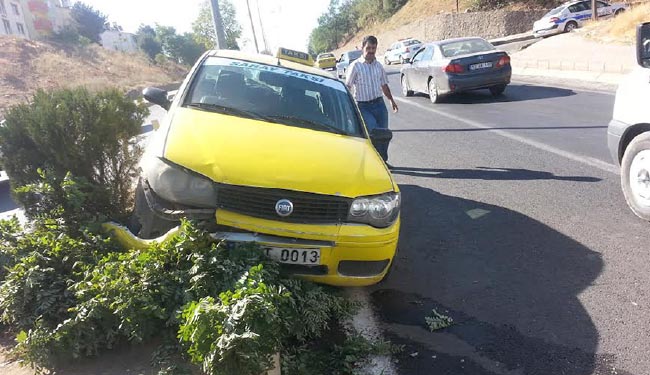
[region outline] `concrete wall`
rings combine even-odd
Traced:
[[[456,37],[477,36],[489,39],[502,37],[519,33],[532,32],[533,23],[544,15],[548,10],[524,11],[500,11],[441,14],[410,23],[392,30],[382,30],[374,33],[379,40],[379,49],[382,53],[386,48],[399,39],[407,37],[412,37],[424,41],[438,40]],[[362,35],[358,35],[336,51],[338,56],[343,52],[354,49],[361,45]]]
[[[423,26],[424,39],[429,40],[436,40],[468,36],[479,36],[488,39],[497,38],[515,34],[522,33],[532,30],[533,23],[544,15],[547,11],[542,10],[538,11],[498,11],[446,14],[434,16],[423,21]]]

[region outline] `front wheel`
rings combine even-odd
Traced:
[[[429,97],[431,102],[435,104],[440,102],[440,96],[439,98],[437,87],[435,82],[435,78],[430,78],[428,85],[428,91]]]
[[[408,85],[408,81],[406,77],[406,75],[402,75],[401,80],[401,84],[402,92],[403,96],[408,97],[414,96],[413,95],[414,93],[412,89],[411,91]]]
[[[621,183],[624,196],[629,207],[639,218],[650,221],[650,132],[646,132],[634,138],[625,151],[621,165]]]

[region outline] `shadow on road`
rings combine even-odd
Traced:
[[[480,128],[471,128],[449,129],[442,128],[434,129],[391,129],[392,133],[401,132],[470,132],[483,131],[506,130],[510,131],[517,130],[564,130],[587,129],[606,129],[608,126],[547,126],[549,127],[542,126],[537,127],[502,127]]]
[[[13,210],[19,207],[16,203],[12,200],[10,192],[10,184],[8,181],[0,184],[0,213]]]
[[[612,373],[613,355],[596,356],[599,333],[578,297],[584,289],[593,283],[603,269],[603,262],[600,255],[561,233],[523,214],[501,207],[444,195],[415,185],[401,185],[403,202],[401,235],[398,254],[391,274],[383,283],[371,289],[371,298],[379,314],[386,334],[394,343],[406,346],[399,358],[400,374],[433,374],[474,375],[501,374],[576,375],[626,373],[618,369]],[[434,332],[427,330],[425,319],[434,309],[454,319],[454,325]]]
[[[477,167],[474,169],[448,169],[399,167],[395,166],[391,169],[391,173],[419,177],[451,179],[490,180],[506,180],[510,181],[521,180],[554,180],[565,181],[588,182],[597,182],[603,180],[599,178],[583,176],[558,176],[546,171],[539,171],[516,168],[499,168]]]
[[[554,87],[550,87],[524,84],[510,84],[503,95],[496,97],[492,96],[488,90],[479,90],[456,94],[454,94],[441,98],[441,104],[435,104],[443,106],[449,104],[453,105],[462,104],[476,104],[500,102],[516,102],[554,98],[566,97],[576,95],[576,93],[572,90]],[[415,95],[428,98],[428,94],[418,93]]]

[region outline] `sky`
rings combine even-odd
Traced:
[[[318,17],[327,10],[330,0],[249,0],[260,50],[264,49],[257,12],[258,2],[264,30],[270,51],[274,52],[279,46],[306,51],[309,34],[317,24]],[[179,33],[191,31],[191,25],[198,15],[199,9],[204,0],[81,0],[108,16],[110,22],[115,22],[129,32],[135,32],[140,24],[174,26]],[[250,20],[247,13],[246,0],[230,0],[236,8],[237,17],[243,30],[240,46],[243,50],[255,51],[251,29]]]

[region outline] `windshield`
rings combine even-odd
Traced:
[[[414,40],[408,40],[403,42],[404,45],[407,46],[413,45],[416,44],[421,44],[421,42],[417,40],[412,39]]]
[[[281,67],[217,57],[208,57],[191,83],[189,92],[185,99],[184,105],[200,110],[206,110],[262,120],[271,122],[323,131],[356,136],[365,136],[354,105],[343,83],[333,79]]]
[[[491,51],[495,49],[490,43],[482,39],[469,39],[460,41],[452,42],[441,45],[441,48],[443,56],[448,57]]]
[[[335,56],[331,53],[326,53],[318,55],[318,59],[332,58]]]
[[[548,12],[544,17],[548,17],[556,15],[562,12],[562,11],[565,7],[564,6],[560,6],[560,7],[555,8]]]
[[[357,59],[362,55],[362,51],[360,50],[356,50],[354,51],[348,52],[349,60],[352,61]]]

